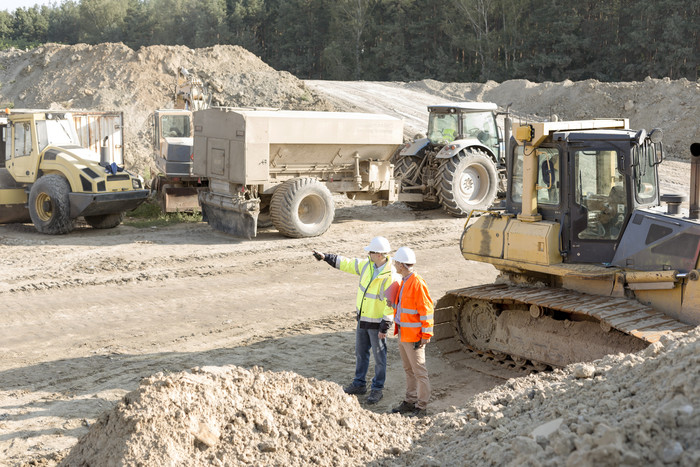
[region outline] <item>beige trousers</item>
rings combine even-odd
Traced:
[[[414,403],[418,409],[426,409],[431,393],[431,388],[426,367],[425,352],[425,346],[415,350],[413,342],[399,342],[399,349],[403,364],[406,376],[406,389],[405,402]]]

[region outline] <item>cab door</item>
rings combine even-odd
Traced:
[[[630,214],[633,204],[629,194],[627,178],[618,167],[618,161],[622,160],[618,149],[612,146],[601,146],[572,149],[570,153],[571,166],[570,170],[573,189],[571,191],[569,235],[568,262],[577,263],[610,263],[614,256],[615,250]]]
[[[8,170],[17,182],[31,183],[35,181],[38,162],[36,142],[36,137],[31,119],[18,119],[11,122],[7,127],[11,129],[11,150],[7,156],[6,165]],[[10,146],[9,140],[7,145]]]

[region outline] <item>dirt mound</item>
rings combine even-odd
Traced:
[[[679,159],[690,159],[689,148],[691,143],[700,141],[700,127],[697,116],[700,112],[700,82],[692,82],[685,79],[676,80],[648,78],[640,82],[619,82],[607,83],[594,80],[534,83],[526,80],[512,80],[501,83],[490,81],[486,83],[444,83],[432,80],[409,83],[410,88],[429,91],[450,100],[462,101],[467,100],[494,102],[503,108],[512,103],[512,110],[519,115],[535,115],[548,118],[555,114],[560,120],[571,120],[597,118],[629,118],[631,128],[661,128],[664,132],[664,143],[667,154]]]
[[[115,408],[104,414],[67,456],[61,465],[243,465],[359,465],[374,461],[386,465],[450,465],[456,463],[471,465],[547,465],[596,466],[673,464],[690,466],[700,464],[700,419],[696,413],[700,405],[700,375],[696,369],[700,356],[700,329],[687,335],[667,337],[638,354],[609,356],[593,363],[569,365],[565,370],[513,379],[492,391],[478,395],[459,410],[416,421],[395,415],[380,415],[361,409],[355,398],[345,395],[337,384],[304,378],[290,372],[274,373],[235,367],[209,368],[167,376],[159,375],[146,379],[139,390],[129,393]]]
[[[303,110],[332,110],[341,109],[374,112],[378,110],[371,99],[359,108],[335,99],[324,99],[291,74],[274,70],[250,52],[238,46],[217,46],[194,50],[183,46],[150,46],[134,51],[120,42],[94,45],[72,45],[48,44],[31,51],[12,49],[0,52],[0,105],[21,108],[39,108],[101,110],[122,110],[125,115],[126,146],[125,157],[127,166],[145,175],[145,168],[155,169],[151,159],[149,115],[154,109],[172,107],[176,72],[179,66],[195,71],[209,84],[215,105],[276,107]],[[432,80],[401,84],[405,88],[426,92],[452,100],[492,101],[503,107],[511,103],[518,115],[531,114],[546,117],[555,114],[562,119],[581,119],[599,117],[628,117],[632,127],[649,129],[660,126],[666,133],[667,153],[678,158],[687,158],[689,144],[700,140],[700,128],[695,117],[700,110],[700,83],[686,80],[648,79],[642,82],[620,83],[602,83],[595,80],[534,83],[524,80],[512,80],[501,83],[443,83]]]
[[[609,356],[592,363],[571,365],[563,371],[514,379],[490,392],[475,396],[464,409],[436,417],[431,428],[420,440],[421,447],[413,449],[402,458],[407,464],[418,465],[424,457],[434,459],[436,465],[448,465],[458,458],[462,464],[582,466],[657,465],[669,464],[687,466],[700,464],[700,418],[697,413],[700,408],[700,375],[696,369],[700,357],[700,328],[685,336],[668,337],[637,354]]]
[[[173,107],[176,70],[181,66],[199,74],[202,79],[210,84],[214,104],[234,106],[263,106],[293,109],[331,110],[330,105],[307,88],[301,80],[286,72],[276,71],[247,50],[237,46],[217,46],[201,49],[192,49],[182,46],[149,46],[135,51],[120,43],[107,43],[96,45],[79,44],[71,46],[55,44],[48,44],[31,51],[13,49],[0,52],[0,105],[21,108],[38,108],[104,110],[124,111],[126,148],[125,157],[127,166],[141,173],[147,168],[151,168],[150,131],[149,116],[155,109]]]
[[[273,373],[254,368],[250,371],[239,367],[210,367],[167,376],[160,374],[144,380],[140,388],[126,395],[116,407],[102,415],[61,464],[66,466],[107,465],[360,465],[378,457],[399,454],[409,448],[416,429],[397,415],[383,416],[362,409],[356,398],[345,394],[337,384],[305,378],[290,372]]]

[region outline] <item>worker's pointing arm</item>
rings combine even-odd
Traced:
[[[337,255],[333,254],[327,254],[318,252],[315,250],[313,250],[313,256],[319,261],[323,260],[328,263],[331,267],[337,268]]]

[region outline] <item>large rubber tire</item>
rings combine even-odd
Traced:
[[[327,187],[313,178],[301,177],[286,181],[274,191],[270,205],[270,213],[273,224],[283,235],[294,238],[312,237],[321,235],[329,228],[333,220],[335,208],[331,193]]]
[[[461,152],[443,163],[438,172],[438,197],[444,209],[450,214],[456,217],[466,217],[474,210],[486,210],[493,204],[497,196],[499,180],[496,166],[492,159],[483,151],[472,148]]]
[[[86,216],[84,217],[85,221],[92,227],[96,229],[109,229],[117,227],[122,221],[124,217],[124,212],[118,212],[120,213],[103,214],[105,215]]]
[[[57,174],[49,174],[41,177],[32,185],[29,196],[28,205],[31,219],[35,227],[39,232],[47,234],[66,234],[73,230],[74,220],[70,218],[70,202],[69,198],[70,186],[65,178]]]
[[[396,178],[407,179],[415,176],[421,161],[419,157],[409,156],[402,157],[398,157],[394,163],[394,174]],[[438,202],[404,202],[408,207],[414,210],[430,210],[439,208],[442,205]],[[420,176],[414,181],[419,185],[423,184],[422,176]]]

